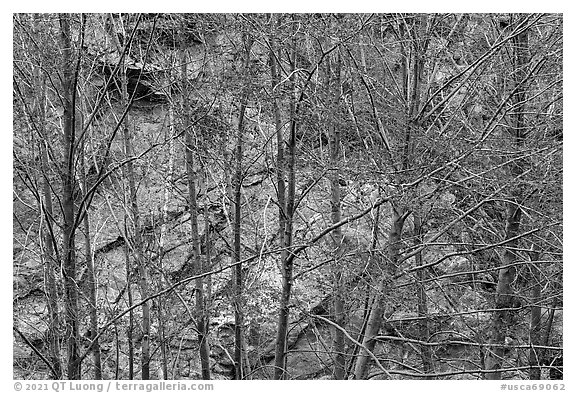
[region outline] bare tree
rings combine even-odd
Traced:
[[[81,379],[81,363],[79,357],[78,287],[77,280],[75,242],[75,216],[74,193],[76,188],[75,163],[77,154],[76,147],[76,105],[77,101],[76,88],[79,60],[74,59],[73,52],[72,35],[69,15],[59,14],[60,30],[60,42],[62,54],[62,90],[61,97],[64,105],[63,124],[63,143],[64,159],[62,175],[63,244],[63,271],[65,287],[66,327],[68,362],[68,379]]]
[[[138,271],[138,281],[141,298],[146,299],[150,293],[149,283],[150,279],[143,246],[137,188],[134,164],[131,160],[135,155],[130,118],[127,113],[122,122],[124,155],[127,161],[125,175],[128,182],[128,207],[129,217],[127,231],[129,248],[135,260]],[[142,339],[141,343],[142,373],[142,380],[150,380],[150,325],[151,321],[150,314],[150,304],[146,301],[142,306]],[[120,84],[121,104],[123,108],[127,108],[132,101],[128,94],[128,87],[127,72],[124,55],[122,50],[123,46],[119,39],[119,35],[113,17],[109,14],[110,25],[112,29],[112,36],[115,41],[117,50],[121,57],[120,62]],[[123,35],[126,36],[124,25],[121,19]]]
[[[196,185],[198,180],[194,157],[194,146],[192,136],[192,125],[190,118],[188,95],[189,90],[187,68],[186,45],[184,32],[185,32],[183,25],[180,32],[181,71],[182,126],[185,137],[185,155],[188,190],[188,201],[190,214],[192,254],[193,270],[195,274],[202,274],[204,271],[200,247],[200,239],[198,227],[198,210]],[[202,277],[195,280],[195,309],[197,321],[196,325],[198,333],[198,341],[200,356],[202,367],[202,378],[208,380],[210,376],[209,350],[207,330],[207,319],[205,314],[204,287],[204,281]],[[205,220],[207,215],[205,210]]]
[[[515,314],[512,310],[517,302],[512,285],[516,275],[516,269],[515,264],[520,257],[514,249],[518,246],[518,240],[514,240],[520,232],[520,225],[522,214],[522,206],[526,201],[522,188],[518,185],[514,185],[510,200],[507,205],[507,213],[505,235],[505,240],[512,239],[506,246],[502,260],[502,266],[499,271],[496,295],[496,308],[500,310],[494,313],[491,343],[501,345],[488,352],[486,362],[486,370],[497,370],[502,368],[505,349],[503,345],[510,334],[514,320]],[[511,114],[512,122],[510,133],[516,150],[521,150],[528,132],[525,115],[525,102],[527,97],[528,87],[527,80],[529,59],[528,44],[528,30],[524,29],[521,33],[514,36],[512,40],[513,62],[513,82],[512,103],[513,109]],[[512,165],[511,176],[518,179],[526,169],[521,159]],[[495,371],[486,375],[486,379],[501,379],[501,371]]]

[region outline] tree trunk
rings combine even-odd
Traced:
[[[286,170],[288,177],[288,186],[284,210],[285,212],[285,226],[282,241],[281,262],[282,284],[275,353],[275,360],[274,379],[278,380],[285,379],[286,375],[286,358],[289,310],[289,306],[293,281],[293,259],[291,256],[291,249],[292,244],[296,181],[295,176],[296,132],[297,127],[296,110],[296,85],[295,81],[296,57],[296,38],[294,34],[293,41],[291,65],[292,63],[290,82],[292,86],[292,95],[290,103],[290,137],[288,143],[288,155],[286,165]]]
[[[130,308],[127,332],[128,356],[128,379],[133,381],[134,377],[134,314],[132,309],[133,303],[133,298],[131,282],[132,278],[132,266],[130,260],[130,254],[128,244],[123,247],[124,252],[126,272],[126,282],[127,280],[126,288],[128,303],[128,307]],[[127,226],[125,220],[125,233],[127,233]]]
[[[552,303],[550,307],[550,311],[545,330],[543,339],[542,340],[542,345],[546,346],[548,345],[550,340],[550,336],[554,322],[555,312],[557,306],[558,301],[557,297],[553,297]]]
[[[326,121],[328,126],[330,161],[331,172],[330,177],[331,205],[331,217],[333,225],[341,220],[340,204],[341,200],[340,179],[340,161],[341,157],[340,146],[340,131],[335,120],[338,110],[340,91],[341,56],[337,54],[336,68],[333,72],[330,56],[326,62],[327,116]],[[341,228],[337,228],[332,233],[333,252],[337,259],[333,267],[334,300],[333,305],[334,321],[341,329],[345,327],[344,292],[342,273],[344,267],[340,258],[343,250],[343,239]],[[338,380],[345,380],[345,349],[344,332],[338,328],[334,330],[334,378]],[[329,46],[332,44],[329,39]]]
[[[417,271],[418,284],[417,288],[418,304],[418,316],[423,318],[419,324],[419,330],[420,340],[427,342],[430,336],[430,332],[428,316],[427,298],[426,289],[424,284],[425,276],[425,269],[421,269]],[[429,373],[434,371],[431,348],[429,346],[421,345],[420,348],[422,361],[424,372]],[[419,213],[413,213],[414,225],[414,233],[415,245],[416,247],[420,246],[423,242],[422,223],[421,218]],[[423,265],[422,252],[418,252],[415,256],[417,266]]]
[[[159,266],[161,274],[159,280],[160,286],[159,290],[164,290],[164,277],[163,262],[165,249],[164,248],[167,229],[168,217],[168,205],[171,195],[173,176],[174,161],[175,147],[173,138],[175,134],[174,129],[174,109],[171,101],[168,108],[169,118],[169,133],[168,137],[169,143],[169,155],[168,172],[164,186],[162,213],[162,222],[160,234],[159,245],[160,251]],[[159,296],[157,301],[158,303],[158,319],[160,331],[160,345],[162,360],[162,367],[163,379],[169,380],[167,350],[166,340],[164,314],[164,300],[163,296]],[[172,82],[170,76],[168,81]]]
[[[61,96],[64,104],[63,123],[63,134],[64,160],[62,197],[63,223],[63,269],[65,289],[66,329],[68,360],[68,379],[81,379],[81,367],[79,353],[78,289],[76,271],[75,234],[74,222],[75,218],[74,194],[75,184],[75,112],[75,75],[72,54],[71,29],[69,20],[70,15],[60,14],[59,18],[60,26],[60,38],[63,63],[62,92]]]
[[[533,282],[532,284],[531,297],[531,312],[529,338],[530,346],[536,346],[541,345],[541,307],[542,297],[541,276],[539,267],[534,262],[539,260],[539,252],[530,252],[530,258],[532,263],[530,266],[531,277]],[[541,380],[541,372],[540,365],[543,358],[543,351],[532,347],[529,350],[530,380]]]
[[[517,254],[510,249],[517,247],[519,241],[515,240],[508,243],[503,257],[502,264],[504,267],[499,270],[496,298],[496,308],[499,310],[494,313],[492,331],[492,338],[491,343],[496,344],[500,346],[489,349],[487,355],[486,364],[487,370],[496,370],[502,368],[505,352],[503,345],[514,320],[514,313],[509,309],[514,307],[515,303],[515,297],[512,287],[512,283],[516,275],[516,270],[515,266],[509,266],[517,262]],[[506,227],[506,239],[512,238],[518,235],[520,222],[521,210],[516,204],[510,202],[508,208],[508,219]],[[501,372],[496,371],[486,375],[486,379],[497,380],[501,379]]]
[[[241,98],[240,112],[238,121],[237,140],[235,152],[234,198],[234,224],[233,228],[234,238],[234,262],[237,263],[234,268],[233,275],[234,300],[233,302],[235,317],[235,351],[234,355],[235,365],[235,379],[242,380],[244,375],[243,358],[243,334],[242,330],[243,324],[243,308],[242,289],[243,283],[241,257],[241,212],[242,182],[242,150],[244,126],[244,118],[247,102],[246,91]]]
[[[503,346],[506,337],[510,335],[516,313],[509,309],[515,307],[517,300],[511,283],[516,279],[516,267],[512,265],[521,257],[514,250],[520,242],[516,239],[507,243],[499,272],[495,304],[496,311],[493,316],[491,336],[491,344],[500,345],[487,352],[486,366],[489,371],[501,369],[504,361],[505,350]],[[522,84],[527,72],[526,68],[529,61],[528,44],[528,34],[526,30],[512,40],[513,45],[514,63],[513,77],[516,91],[512,98],[514,110],[512,117],[513,128],[511,132],[513,139],[513,146],[519,151],[524,143],[526,132],[526,126],[524,110],[527,91],[527,84]],[[505,233],[505,239],[515,238],[520,232],[520,224],[522,212],[521,204],[527,202],[522,200],[522,187],[518,184],[514,184],[510,200],[507,205],[507,219]],[[520,159],[512,164],[511,173],[514,177],[519,177],[524,170],[525,165]],[[497,380],[501,379],[501,372],[495,371],[486,374],[486,379]]]
[[[211,252],[212,254],[210,239],[210,219],[208,206],[209,198],[206,193],[204,205],[205,206],[204,213],[205,244],[205,260],[204,271],[210,271],[212,268],[212,261]],[[204,307],[205,318],[206,334],[208,337],[209,333],[210,322],[209,318],[211,314],[212,304],[212,276],[210,275],[206,277],[206,292]],[[205,184],[208,184],[208,171],[205,167]],[[207,348],[208,352],[209,348]]]
[[[60,320],[58,309],[58,297],[56,279],[56,272],[59,267],[58,260],[56,256],[56,245],[53,232],[54,226],[54,219],[52,199],[52,193],[48,176],[48,153],[45,110],[46,91],[45,80],[41,76],[40,69],[35,69],[37,78],[40,85],[41,93],[40,97],[38,101],[39,130],[41,138],[39,142],[40,160],[40,170],[42,174],[42,183],[43,203],[41,203],[41,210],[43,214],[45,226],[42,230],[42,237],[44,249],[41,254],[44,268],[46,285],[47,303],[49,314],[48,341],[49,341],[49,359],[53,366],[54,372],[52,376],[53,379],[60,379],[63,377],[62,372],[61,349],[59,334]],[[34,34],[37,31],[35,23],[34,25]]]
[[[46,148],[42,145],[46,142],[42,141],[41,154],[41,161],[43,177],[43,188],[44,200],[43,207],[46,226],[43,233],[44,252],[42,254],[45,273],[46,284],[47,302],[49,313],[49,324],[48,333],[50,360],[54,369],[53,379],[62,379],[62,365],[60,355],[61,351],[59,333],[60,320],[58,309],[58,299],[56,283],[56,275],[55,270],[58,266],[58,262],[55,255],[54,242],[52,231],[52,225],[51,221],[53,217],[52,196],[50,186],[47,177],[47,157]]]
[[[94,361],[94,380],[102,380],[101,351],[100,353],[99,339],[96,337],[98,333],[97,298],[97,291],[96,287],[94,263],[93,259],[90,235],[89,213],[86,210],[84,217],[84,229],[86,262],[87,266],[87,280],[89,296],[88,297],[90,321],[90,339],[94,340],[92,346],[92,350]],[[88,191],[88,185],[86,177],[85,150],[83,148],[81,161],[84,193]],[[85,143],[82,144],[84,148]]]
[[[392,203],[392,218],[388,248],[389,260],[387,268],[381,279],[380,285],[370,312],[363,341],[364,348],[361,348],[356,364],[354,375],[356,379],[363,379],[367,377],[369,356],[368,351],[373,352],[376,343],[373,338],[378,334],[381,326],[385,305],[383,304],[391,288],[391,280],[395,273],[399,256],[399,250],[403,226],[407,215],[404,209],[397,209]],[[402,96],[406,98],[406,125],[401,162],[403,171],[396,174],[398,184],[404,183],[403,174],[408,173],[413,157],[413,137],[412,132],[415,125],[414,117],[418,110],[421,92],[421,81],[423,72],[425,48],[422,44],[418,29],[415,28],[412,38],[410,52],[413,57],[413,67],[410,73],[410,59],[404,43],[400,45],[401,72],[402,76],[401,86]],[[400,23],[398,27],[398,33],[400,37],[404,37],[405,31],[404,24]],[[422,14],[416,23],[419,26],[427,23],[426,16]],[[374,114],[379,128],[383,134],[380,119],[376,116],[377,112],[373,103]],[[390,150],[391,166],[395,168],[394,158]],[[389,143],[385,146],[389,148]]]
[[[369,352],[373,352],[376,344],[374,337],[378,335],[382,323],[383,315],[385,308],[385,301],[389,293],[391,286],[391,280],[395,273],[399,256],[399,250],[403,227],[407,215],[400,212],[394,207],[392,207],[392,220],[389,234],[388,249],[389,260],[380,282],[380,284],[371,307],[361,348],[357,358],[354,373],[354,379],[365,379],[368,375],[369,356]]]
[[[376,261],[375,251],[378,245],[378,241],[380,214],[381,205],[376,208],[376,216],[375,214],[372,230],[372,235],[369,259],[365,271],[368,276],[375,274],[375,259]],[[363,309],[362,326],[355,341],[362,343],[364,339],[371,312],[371,305],[373,286],[369,284],[365,285],[363,299]],[[347,369],[348,375],[353,375],[355,367],[355,362],[350,362]],[[356,359],[361,348],[359,346],[355,346],[353,352],[353,358]]]
[[[186,139],[186,161],[188,184],[189,209],[191,216],[191,239],[193,255],[194,275],[202,274],[204,272],[200,248],[200,240],[198,228],[198,207],[196,197],[196,187],[197,175],[192,151],[193,147],[192,136],[190,130],[185,131]],[[210,380],[209,350],[207,332],[206,319],[204,307],[204,286],[202,277],[194,280],[195,284],[195,310],[197,317],[198,340],[202,371],[202,378],[206,380]]]
[[[278,70],[279,53],[277,53],[277,46],[276,31],[273,29],[278,27],[280,23],[279,16],[271,13],[271,25],[273,28],[271,32],[270,45],[270,59],[271,81],[272,106],[276,136],[277,148],[276,166],[277,184],[277,190],[279,229],[279,238],[283,244],[286,218],[285,205],[286,207],[284,168],[284,149],[283,126],[282,126],[280,109],[278,104],[280,77]]]
[[[235,379],[239,380],[244,379],[245,372],[244,357],[243,329],[244,319],[243,310],[244,306],[243,295],[243,277],[241,258],[241,206],[243,171],[242,166],[243,145],[245,116],[248,100],[249,89],[246,85],[241,93],[240,102],[240,110],[238,118],[237,131],[237,140],[235,152],[234,198],[234,225],[233,229],[234,237],[234,261],[236,263],[233,273],[234,305],[235,319],[235,351],[234,355],[235,365]],[[245,80],[244,83],[250,84],[249,67],[251,44],[251,38],[247,35],[243,35],[243,44],[245,47],[243,71]]]
[[[142,250],[142,240],[140,226],[139,209],[137,199],[137,193],[134,172],[132,162],[128,162],[127,167],[128,182],[129,188],[131,230],[133,238],[131,250],[134,254],[138,270],[138,280],[141,299],[147,298],[149,294],[149,282],[148,271]],[[142,379],[146,380],[150,379],[150,307],[149,302],[142,303],[142,340],[141,344],[142,372]],[[128,124],[128,117],[125,118],[124,133],[125,153],[127,158],[134,156]]]
[[[127,240],[135,259],[138,271],[138,280],[141,299],[147,298],[150,292],[149,287],[149,275],[148,270],[143,252],[143,245],[140,227],[139,206],[138,206],[136,182],[134,171],[134,165],[133,161],[128,161],[125,168],[125,175],[128,182],[128,197],[129,205],[128,210],[129,214],[130,226],[126,230]],[[143,380],[150,380],[150,306],[149,302],[142,303],[142,339],[141,343],[142,375]],[[128,86],[127,73],[125,63],[125,59],[122,55],[122,47],[114,23],[113,19],[109,14],[110,25],[113,29],[112,35],[116,45],[118,53],[122,56],[120,61],[121,97],[121,106],[129,105]],[[130,130],[130,119],[128,113],[124,119],[122,126],[123,132],[124,153],[126,159],[134,157],[134,150],[132,142],[133,136]]]
[[[188,201],[191,220],[191,238],[193,258],[193,271],[195,275],[202,274],[204,271],[201,257],[200,240],[198,229],[198,208],[196,194],[197,173],[195,167],[191,126],[189,120],[188,84],[187,73],[187,58],[185,49],[186,45],[184,38],[184,26],[182,26],[180,34],[181,54],[181,80],[182,102],[182,118],[183,130],[185,134],[185,156],[188,185]],[[195,309],[197,321],[198,341],[202,372],[202,377],[205,381],[210,379],[209,349],[204,301],[204,289],[203,278],[198,278],[194,280],[195,284]]]
[[[285,289],[288,289],[288,282],[284,280],[285,271],[284,264],[288,254],[285,248],[286,219],[287,221],[286,200],[285,168],[283,126],[282,128],[280,109],[278,103],[280,94],[278,93],[280,80],[278,68],[278,64],[280,53],[276,53],[277,42],[275,29],[280,25],[280,16],[272,14],[271,26],[273,26],[270,42],[270,59],[272,90],[271,88],[273,111],[277,144],[276,170],[277,180],[277,188],[279,232],[280,246],[283,248],[281,252],[281,259],[283,268],[282,273],[283,279],[281,305],[279,317],[276,346],[275,361],[276,368],[274,372],[275,379],[283,379],[285,363],[284,364],[286,334],[285,329],[287,322],[287,310],[282,309],[285,301]],[[275,18],[276,24],[272,23]]]

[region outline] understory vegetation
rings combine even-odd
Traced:
[[[562,161],[563,139],[563,16],[551,14],[13,14],[13,374],[24,379],[562,379],[563,341]]]

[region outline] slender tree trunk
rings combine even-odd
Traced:
[[[45,110],[46,91],[45,80],[41,77],[40,70],[36,69],[36,76],[39,82],[41,90],[40,98],[38,102],[39,130],[41,137],[39,142],[40,158],[40,168],[42,175],[43,202],[41,204],[45,225],[43,229],[42,236],[44,249],[42,255],[45,276],[47,300],[49,315],[48,340],[49,340],[49,359],[53,366],[54,370],[53,379],[61,379],[63,376],[62,371],[61,350],[59,329],[60,325],[60,319],[58,309],[58,300],[56,274],[59,264],[56,255],[56,245],[53,232],[54,219],[52,199],[52,193],[48,176],[48,163],[47,142]],[[34,33],[36,33],[36,20],[34,20]]]
[[[496,296],[496,308],[499,310],[494,313],[491,342],[494,344],[503,345],[514,320],[514,315],[509,309],[515,306],[515,297],[512,287],[512,283],[516,275],[516,269],[513,265],[517,260],[517,254],[510,249],[518,247],[518,242],[515,240],[508,243],[503,257],[502,264],[504,267],[499,270],[499,273]],[[508,219],[506,227],[506,239],[512,238],[518,235],[519,231],[521,211],[519,207],[513,203],[509,203],[508,210]],[[486,362],[486,366],[488,370],[496,370],[501,368],[504,360],[505,349],[502,345],[488,350]],[[501,372],[497,371],[486,375],[486,379],[498,380],[501,379]]]
[[[198,275],[204,272],[202,258],[201,260],[200,239],[198,229],[198,206],[196,196],[196,185],[198,176],[195,167],[191,126],[189,120],[188,86],[187,71],[187,67],[186,44],[184,40],[184,26],[182,26],[180,41],[181,47],[181,82],[183,118],[182,118],[185,137],[185,155],[188,184],[188,188],[189,208],[191,220],[191,241],[192,245],[194,274]],[[204,289],[203,278],[198,278],[194,280],[195,284],[195,308],[197,321],[198,339],[199,349],[202,371],[202,377],[205,381],[210,379],[209,345],[208,343],[206,319],[204,301]]]
[[[140,221],[136,182],[134,171],[134,165],[133,161],[127,161],[125,173],[128,183],[128,191],[130,227],[126,229],[127,240],[134,255],[138,271],[138,280],[141,299],[147,298],[150,292],[149,287],[149,275],[148,270],[143,252],[143,243],[140,228]],[[142,339],[141,343],[142,375],[143,380],[150,380],[150,306],[149,302],[142,303]],[[130,130],[130,120],[129,115],[126,115],[122,124],[123,134],[124,152],[126,159],[134,157],[133,136]],[[121,106],[129,105],[127,71],[124,57],[122,57],[120,66],[121,90]],[[110,26],[113,27],[112,35],[116,45],[118,53],[122,54],[122,45],[119,40],[112,16],[109,14]]]
[[[235,379],[243,379],[243,346],[242,342],[243,334],[242,330],[243,322],[243,310],[242,289],[243,283],[241,257],[241,222],[242,170],[242,154],[244,119],[247,97],[245,92],[241,99],[240,111],[238,123],[237,138],[235,153],[234,197],[234,225],[233,229],[234,237],[234,262],[238,264],[234,268],[233,280],[234,294],[235,332],[235,351],[234,355],[235,365]]]
[[[376,210],[376,215],[374,218],[374,222],[372,230],[372,234],[370,254],[366,269],[369,275],[374,274],[375,260],[376,260],[375,251],[378,244],[378,239],[380,215],[380,210],[381,206],[378,206]],[[370,285],[366,285],[365,289],[362,325],[357,337],[356,341],[362,343],[364,339],[371,312],[372,298],[373,287]],[[350,363],[347,369],[348,375],[354,374],[355,362],[350,362]],[[360,346],[354,346],[353,358],[356,359],[360,350]]]
[[[541,276],[539,267],[534,262],[539,260],[539,252],[530,252],[530,258],[532,263],[530,266],[531,277],[533,282],[531,292],[531,313],[530,324],[529,341],[531,346],[541,345],[541,304],[542,300]],[[532,347],[529,351],[530,379],[533,380],[541,380],[541,371],[540,366],[542,359],[543,351]]]
[[[377,336],[382,324],[383,315],[385,308],[385,301],[389,293],[392,284],[391,280],[397,268],[397,262],[399,258],[399,250],[403,227],[407,215],[392,206],[392,220],[389,234],[388,249],[389,260],[380,282],[378,290],[371,308],[362,345],[356,363],[354,374],[354,379],[365,379],[368,375],[370,357],[368,351],[373,352],[376,344],[374,337]]]
[[[341,59],[338,53],[334,71],[332,70],[331,57],[326,60],[327,115],[331,172],[330,177],[331,203],[331,215],[332,223],[338,223],[341,219],[340,204],[341,200],[340,179],[340,161],[341,157],[340,146],[340,131],[335,119],[338,111],[340,92],[340,81]],[[343,239],[341,228],[337,228],[332,233],[333,247],[337,260],[333,267],[334,302],[333,306],[334,320],[337,325],[343,328],[345,327],[344,290],[342,272],[344,267],[340,258],[342,253]],[[345,379],[345,350],[344,331],[335,328],[334,345],[334,378],[338,380]],[[329,46],[332,44],[329,39]]]
[[[98,329],[97,294],[94,265],[90,235],[89,214],[87,210],[84,217],[84,223],[85,249],[87,269],[87,280],[89,296],[88,298],[89,302],[90,327],[91,339],[95,341],[92,345],[92,350],[94,361],[94,380],[102,380],[101,353],[99,343],[98,337],[97,339]],[[81,168],[84,193],[88,191],[88,184],[86,176],[85,151],[85,140],[82,144],[83,148],[81,152]]]
[[[41,162],[43,177],[43,188],[44,200],[43,207],[46,226],[43,232],[43,237],[44,251],[42,254],[44,260],[44,264],[46,284],[47,301],[49,313],[49,325],[48,332],[50,359],[54,369],[53,379],[62,379],[62,365],[60,356],[61,352],[59,331],[60,321],[58,309],[58,300],[55,269],[59,266],[55,254],[54,240],[52,233],[52,225],[51,221],[53,218],[52,195],[48,179],[46,147],[44,145],[45,141],[41,141]]]
[[[140,227],[139,209],[137,199],[137,194],[134,171],[131,161],[127,166],[130,206],[131,231],[133,236],[132,247],[138,270],[138,280],[141,298],[146,299],[150,293],[148,271],[142,250],[142,241]],[[142,303],[142,337],[141,348],[142,370],[142,379],[146,380],[150,379],[150,307],[149,302]],[[127,158],[134,155],[128,124],[128,117],[125,118],[124,132],[125,154]]]
[[[75,100],[74,81],[75,75],[72,54],[71,29],[69,20],[70,15],[60,14],[59,18],[60,26],[60,39],[63,63],[62,92],[61,96],[64,104],[63,123],[64,166],[63,173],[62,207],[63,213],[63,270],[65,287],[66,329],[68,360],[68,379],[81,379],[81,367],[79,355],[78,290],[76,272],[75,234],[74,222],[75,218],[74,194],[75,184],[75,159],[76,155],[75,148]]]
[[[200,249],[200,239],[198,231],[198,207],[196,197],[196,188],[197,174],[194,168],[194,160],[192,151],[193,147],[191,132],[187,129],[186,134],[186,162],[188,181],[188,186],[189,208],[191,216],[191,240],[192,244],[194,273],[196,275],[203,273],[203,266]],[[206,380],[210,379],[209,349],[208,342],[206,320],[204,308],[204,287],[202,278],[198,278],[194,280],[195,282],[195,309],[197,317],[198,342],[202,369],[202,378]]]
[[[543,336],[541,341],[543,346],[547,346],[549,342],[553,324],[554,320],[555,312],[557,305],[558,300],[557,297],[554,297],[551,304],[550,313],[544,331]],[[541,355],[543,360],[548,358],[547,357],[546,351],[543,351],[542,355]]]
[[[416,157],[414,152],[415,138],[411,133],[419,128],[418,122],[413,120],[419,111],[422,92],[422,83],[427,47],[427,37],[424,35],[427,28],[429,16],[421,15],[418,19],[415,28],[416,34],[413,38],[412,44],[413,62],[413,66],[411,74],[412,83],[409,97],[408,120],[408,126],[406,132],[405,146],[403,168],[407,171],[411,166],[417,166],[413,162]],[[427,341],[430,335],[429,326],[427,317],[428,313],[426,289],[423,282],[425,278],[425,270],[421,269],[417,272],[418,282],[417,290],[418,306],[418,315],[423,318],[419,325],[420,340]],[[423,243],[422,220],[418,207],[414,205],[413,209],[414,231],[414,238],[417,246]],[[431,348],[423,345],[420,349],[424,371],[428,373],[433,371],[433,365]],[[423,261],[422,250],[415,255],[416,265],[423,265]]]
[[[133,298],[131,282],[132,278],[132,266],[130,260],[130,254],[128,244],[124,245],[124,252],[126,271],[126,289],[128,301],[128,307],[130,308],[129,315],[129,319],[127,331],[128,357],[128,379],[133,381],[134,377],[134,340],[133,336],[134,328],[134,314],[132,309],[133,303]],[[127,224],[125,221],[125,235],[127,232]]]
[[[164,316],[164,300],[162,296],[159,296],[157,300],[158,310],[158,321],[159,329],[160,347],[162,363],[162,378],[165,380],[169,380],[168,367],[167,346],[166,343],[166,330]],[[164,289],[164,281],[161,276],[159,279],[159,289],[160,291]],[[163,272],[162,257],[160,257],[159,266],[160,271]],[[160,252],[163,252],[162,247]]]
[[[205,245],[205,258],[206,262],[204,266],[204,271],[209,271],[212,269],[212,265],[210,231],[210,220],[208,204],[209,206],[209,198],[206,193],[204,203],[204,213]],[[204,306],[206,333],[207,337],[209,334],[210,318],[212,306],[212,277],[210,274],[206,279],[205,288],[206,286],[206,293]],[[208,184],[209,177],[207,168],[205,166],[205,177],[204,175],[205,184]]]
[[[118,380],[119,379],[120,369],[119,371],[120,365],[120,353],[121,349],[120,344],[120,336],[118,330],[118,323],[114,323],[115,346],[115,366],[114,379]]]
[[[241,257],[241,205],[243,172],[242,163],[245,114],[248,102],[249,86],[245,86],[241,94],[240,101],[240,110],[237,127],[237,140],[235,152],[234,198],[234,262],[238,264],[234,267],[233,278],[235,322],[235,352],[234,356],[235,364],[235,378],[239,380],[244,378],[244,357],[243,353],[244,349],[243,338],[243,296],[242,291],[243,283]],[[244,62],[243,67],[245,83],[250,84],[249,68],[250,52],[252,44],[250,35],[245,34],[243,37],[244,53]]]
[[[286,215],[285,208],[286,204],[285,197],[286,188],[285,184],[284,157],[284,144],[283,129],[279,104],[280,77],[277,64],[280,55],[277,51],[277,45],[276,32],[273,28],[277,28],[280,23],[279,16],[271,13],[271,26],[273,26],[270,41],[270,53],[271,83],[272,107],[276,134],[277,150],[276,165],[278,210],[279,226],[279,238],[282,245],[285,231]]]
[[[516,239],[507,243],[502,260],[502,266],[499,271],[495,305],[498,310],[493,315],[491,338],[491,343],[501,345],[487,352],[486,366],[489,371],[502,368],[505,352],[503,345],[513,325],[516,313],[509,309],[514,307],[517,301],[512,285],[516,275],[516,268],[514,264],[520,257],[515,250],[520,242]],[[516,91],[512,99],[515,109],[512,114],[514,127],[511,131],[513,139],[513,144],[517,150],[521,150],[526,136],[526,123],[524,111],[527,92],[527,86],[521,84],[527,73],[527,65],[529,61],[528,44],[528,32],[524,31],[512,40],[514,57],[513,74]],[[507,206],[507,219],[505,233],[505,239],[512,239],[520,233],[520,225],[522,213],[521,205],[523,192],[520,185],[514,185],[510,201]],[[518,177],[524,170],[525,163],[518,159],[511,168],[511,172],[514,177]],[[501,372],[495,371],[486,374],[486,379],[497,380],[502,378]]]
[[[368,351],[373,351],[375,347],[374,337],[378,334],[381,326],[384,309],[384,302],[390,290],[392,284],[390,281],[396,271],[400,244],[404,222],[407,216],[405,211],[392,205],[392,218],[388,248],[389,260],[386,271],[382,277],[378,292],[375,296],[366,327],[366,331],[363,342],[365,348],[361,348],[356,363],[354,375],[357,380],[366,378],[369,370],[368,365]],[[405,44],[400,45],[401,71],[402,75],[401,88],[407,104],[406,111],[407,119],[401,163],[402,163],[403,173],[407,173],[412,163],[413,137],[412,133],[415,125],[412,117],[418,112],[421,90],[421,82],[424,63],[425,46],[422,45],[420,36],[417,31],[419,29],[414,29],[414,35],[411,42],[412,48],[410,52],[414,55],[413,67],[410,73],[410,59]],[[405,25],[401,22],[398,27],[398,33],[401,38],[405,35]],[[417,23],[419,27],[427,22],[426,16],[422,15]],[[397,174],[398,183],[402,183],[402,174]],[[394,168],[393,158],[391,154],[392,164]],[[379,119],[376,119],[380,129]]]
[[[164,278],[163,269],[164,249],[168,218],[168,204],[170,199],[173,179],[173,174],[175,147],[173,138],[175,134],[174,129],[174,111],[172,102],[170,102],[168,110],[169,114],[169,133],[168,137],[169,141],[169,155],[168,172],[164,186],[163,204],[162,211],[162,222],[159,243],[160,252],[159,267],[161,272],[160,279],[160,290],[164,290]],[[169,379],[168,370],[167,350],[165,329],[164,312],[164,296],[159,296],[157,301],[158,303],[158,319],[160,331],[160,341],[162,361],[162,367],[163,379]]]
[[[424,284],[425,276],[424,268],[417,271],[418,283],[417,291],[418,301],[418,316],[423,318],[420,323],[419,330],[420,340],[424,341],[428,341],[430,334],[428,315],[428,310],[426,289]],[[424,371],[428,373],[434,370],[431,350],[429,346],[423,345],[420,346],[421,356]],[[417,247],[423,243],[422,221],[419,213],[413,213],[414,225],[414,238],[416,243],[415,246]],[[421,266],[423,263],[422,252],[420,252],[415,255],[416,265]]]
[[[282,264],[282,290],[281,294],[275,353],[275,360],[274,379],[278,380],[286,378],[286,358],[289,310],[289,306],[293,281],[293,261],[291,248],[292,244],[296,181],[295,176],[296,132],[297,127],[296,110],[296,86],[295,79],[296,59],[296,38],[294,29],[292,56],[291,62],[292,66],[290,81],[292,86],[292,95],[290,103],[290,135],[288,143],[288,153],[286,165],[286,172],[288,176],[288,183],[285,209],[285,225],[282,244],[281,258]]]

